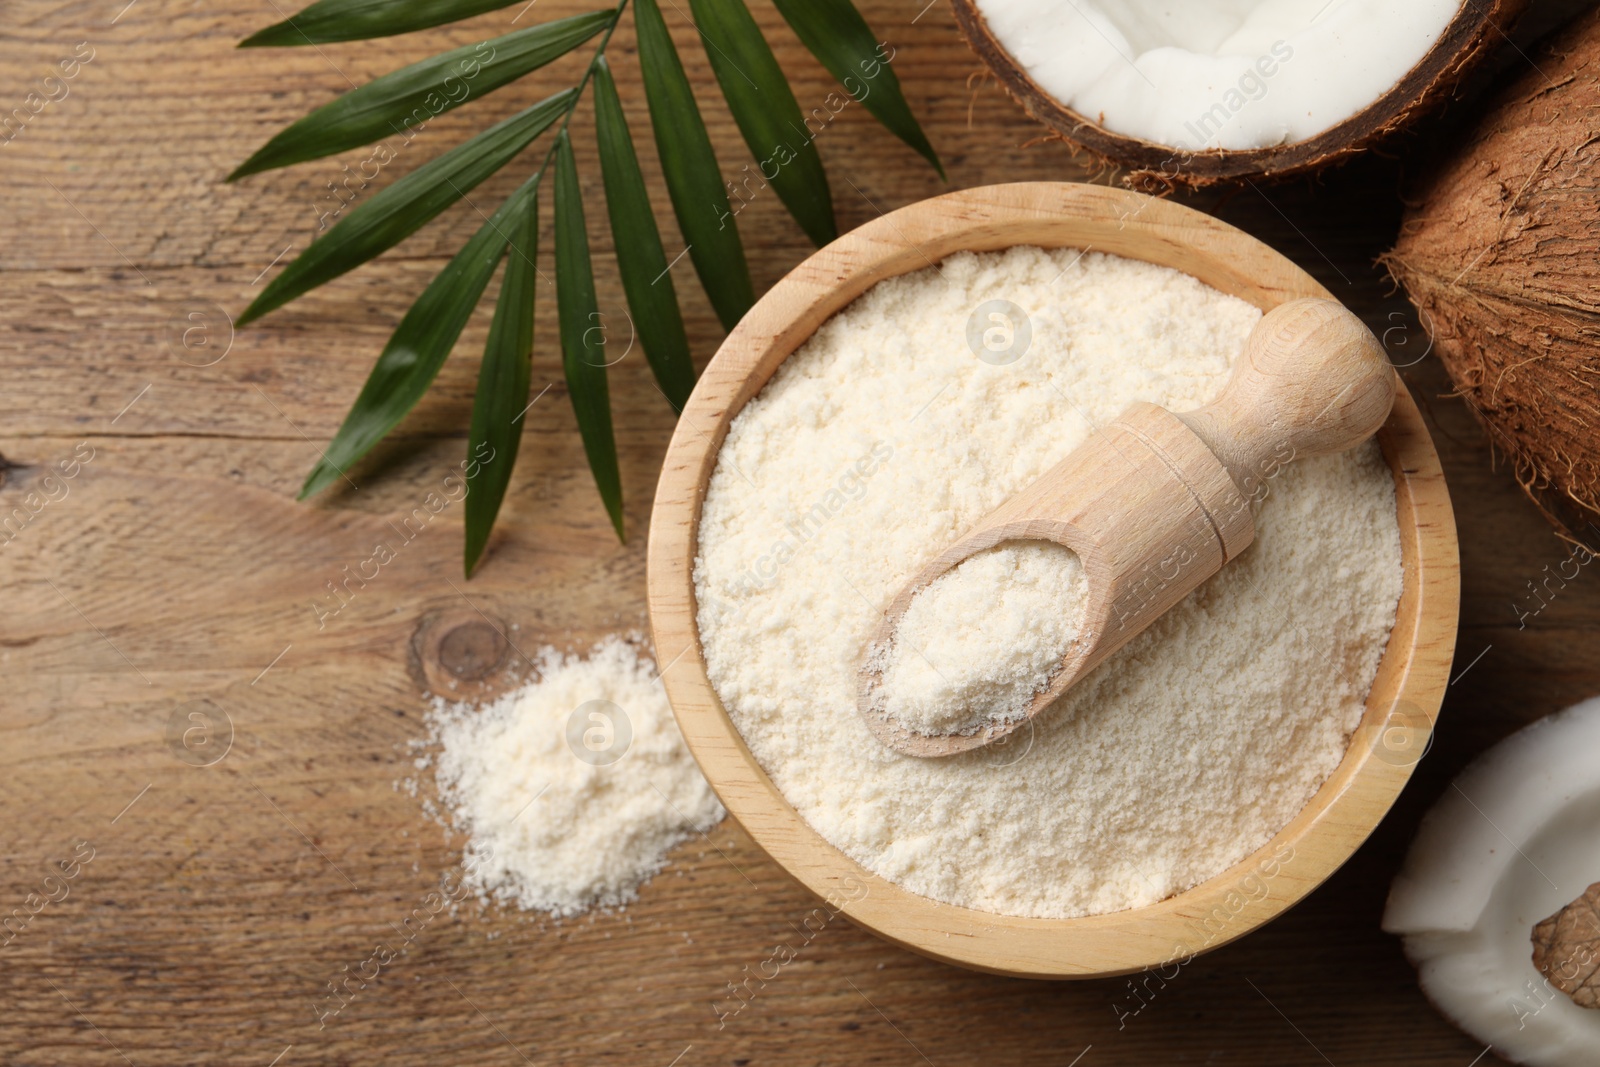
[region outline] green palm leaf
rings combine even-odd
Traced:
[[[262,30],[241,41],[239,47],[279,47],[361,40],[401,34],[439,25],[509,6],[522,0],[318,0],[291,17]]]
[[[625,534],[622,488],[608,392],[607,355],[606,323],[598,309],[586,220],[568,126],[585,88],[595,86],[595,133],[618,268],[634,333],[665,397],[680,412],[694,386],[694,367],[670,268],[688,254],[721,323],[729,330],[755,301],[748,266],[728,193],[692,89],[656,0],[605,0],[610,9],[549,22],[418,62],[352,90],[276,134],[229,178],[325,156],[402,132],[537,69],[598,35],[590,61],[576,84],[465,141],[372,195],[290,263],[238,317],[240,327],[385,252],[469,193],[559,122],[559,128],[542,164],[429,283],[394,331],[332,441],[301,487],[302,499],[325,488],[395,428],[435,380],[509,246],[512,250],[485,347],[469,429],[464,567],[469,576],[480,562],[512,477],[531,374],[539,187],[553,166],[556,305],[564,373],[589,467],[618,538]],[[820,245],[836,233],[832,205],[811,119],[826,127],[838,108],[805,116],[743,0],[688,0],[728,106],[756,160],[758,179],[746,165],[741,186],[750,193],[769,184],[807,234]],[[890,62],[850,0],[773,0],[805,45],[863,106],[943,174],[940,162],[907,106]],[[316,0],[305,9],[241,42],[242,47],[312,45],[410,32],[506,7],[523,0]],[[669,261],[606,52],[627,4],[634,3],[639,63],[658,157],[685,248]]]
[[[697,272],[724,329],[731,329],[755,301],[744,251],[705,126],[678,56],[655,0],[634,0],[640,64],[658,153],[678,223]]]
[[[306,480],[299,495],[302,500],[328,486],[394,428],[425,393],[453,347],[494,272],[507,243],[511,219],[534,194],[538,184],[535,177],[509,197],[425,289],[396,328],[341,427]]]
[[[581,194],[568,133],[564,130],[557,137],[555,156],[555,261],[559,328],[566,381],[591,471],[619,539],[625,540],[620,477],[608,396],[604,324],[599,313],[595,294]]]
[[[743,0],[689,0],[711,65],[742,135],[757,159],[757,184],[752,188],[749,177],[735,184],[753,194],[769,183],[815,245],[825,244],[837,236],[828,181],[810,131],[806,127],[797,102],[782,71]]]
[[[297,258],[266,287],[237,320],[240,326],[377,256],[410,235],[504,165],[567,112],[577,90],[569,88],[496,125],[386,187],[351,212]]]
[[[842,83],[846,90],[896,136],[924,157],[943,179],[945,175],[941,162],[909,108],[889,58],[884,55],[871,29],[850,0],[773,0],[774,4],[809,51]]]
[[[534,311],[538,225],[537,178],[513,217],[507,264],[480,370],[469,432],[465,518],[464,572],[469,578],[484,549],[505,494],[521,440],[521,418],[528,404]]]
[[[610,223],[619,271],[635,329],[661,390],[676,411],[681,411],[694,386],[695,374],[673,283],[627,123],[607,62],[601,57],[593,72],[596,133]]]
[[[463,46],[383,76],[346,93],[279,132],[229,176],[229,182],[254,173],[325,156],[368,143],[391,134],[400,134],[472,99],[479,98],[570,51],[614,22],[614,11],[598,11],[528,28],[475,45]]]

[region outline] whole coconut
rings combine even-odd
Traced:
[[[1454,383],[1485,426],[1494,445],[1510,457],[1528,495],[1557,526],[1593,547],[1597,538],[1589,523],[1600,517],[1600,12],[1590,12],[1531,52],[1531,68],[1497,96],[1472,135],[1419,190],[1418,202],[1405,215],[1398,244],[1383,260],[1410,297]]]

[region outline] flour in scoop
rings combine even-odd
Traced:
[[[1102,253],[1017,247],[1000,252],[951,254],[936,266],[878,283],[820,326],[731,421],[703,500],[694,573],[698,628],[709,679],[751,752],[790,804],[820,835],[872,872],[937,901],[1011,915],[1064,918],[1150,905],[1225,871],[1266,843],[1298,814],[1343,759],[1394,623],[1403,577],[1394,481],[1374,443],[1334,456],[1299,459],[1263,484],[1254,544],[1013,734],[1010,744],[931,760],[898,754],[873,738],[858,710],[859,672],[891,600],[929,562],[1137,400],[1189,412],[1217,397],[1261,312],[1178,271]],[[950,640],[988,640],[969,626]]]
[[[882,680],[877,691],[884,713],[911,732],[930,735],[970,733],[987,723],[1021,720],[1034,697],[1047,686],[1080,632],[1087,602],[1087,588],[1079,556],[1063,546],[1043,541],[1007,542],[972,555],[913,595],[887,648],[882,651]]]

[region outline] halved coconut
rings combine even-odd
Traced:
[[[1062,137],[1129,171],[1123,181],[1141,188],[1166,188],[1252,177],[1279,177],[1323,168],[1372,144],[1447,97],[1466,71],[1501,38],[1527,0],[952,0],[958,23],[976,53],[1029,114]]]
[[[1504,1059],[1534,1067],[1600,1067],[1600,1010],[1587,1006],[1586,989],[1573,996],[1571,979],[1591,975],[1600,950],[1578,936],[1551,943],[1553,922],[1571,904],[1586,906],[1585,894],[1600,878],[1600,699],[1592,699],[1522,729],[1484,753],[1457,778],[1424,819],[1391,890],[1382,923],[1385,930],[1402,936],[1405,953],[1417,968],[1423,992],[1445,1015]]]

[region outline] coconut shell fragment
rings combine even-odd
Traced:
[[[1401,935],[1406,956],[1416,966],[1421,990],[1436,1007],[1494,1055],[1482,1058],[1540,1067],[1600,1067],[1600,1010],[1594,1010],[1600,948],[1596,909],[1600,901],[1600,759],[1600,696],[1525,727],[1486,751],[1453,781],[1423,820],[1392,888],[1383,919],[1384,930]],[[1586,884],[1589,888],[1575,901],[1571,896]]]
[[[1527,5],[1527,0],[1463,0],[1458,11],[1420,61],[1391,88],[1354,115],[1308,139],[1262,148],[1188,151],[1110,130],[1096,117],[1078,113],[1044,90],[998,40],[986,23],[977,0],[951,0],[956,21],[967,42],[1009,95],[1054,135],[1107,164],[1123,168],[1122,183],[1149,192],[1165,192],[1179,186],[1202,187],[1218,183],[1256,178],[1273,179],[1314,172],[1344,160],[1410,125],[1418,118],[1447,101],[1465,76],[1492,50],[1505,42],[1508,30]]]
[[[1600,1009],[1600,881],[1589,886],[1585,893],[1534,927],[1532,933],[1534,967],[1554,986],[1583,1008]]]
[[[1594,547],[1593,521],[1600,519],[1600,12],[1590,12],[1531,53],[1531,67],[1496,98],[1472,135],[1423,185],[1403,221],[1399,242],[1383,260],[1410,297],[1454,385],[1484,425],[1494,446],[1511,460],[1519,480],[1544,513],[1570,536]]]

